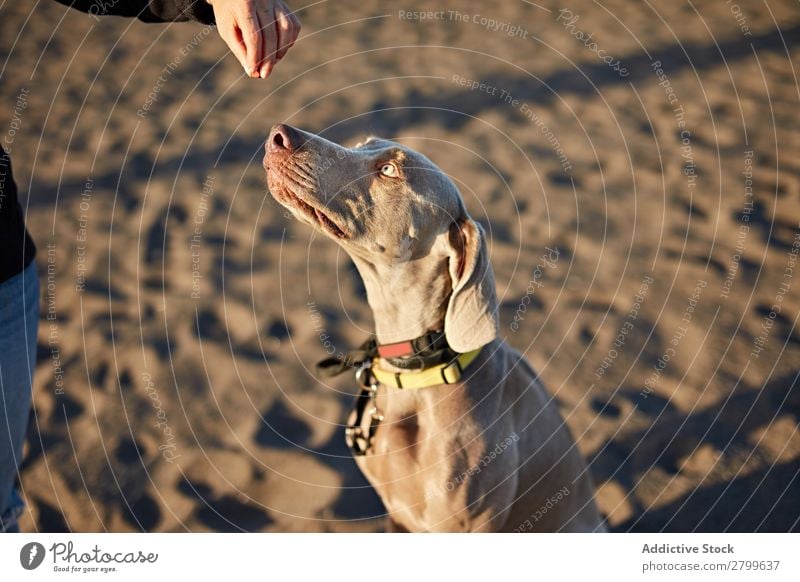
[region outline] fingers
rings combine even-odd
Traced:
[[[282,59],[294,42],[297,36],[294,24],[291,19],[292,16],[280,4],[276,11],[276,27],[278,36],[276,60]]]
[[[220,35],[239,62],[246,68],[247,49],[245,45],[239,28],[233,18],[229,18],[225,15],[220,14],[216,16],[217,29]]]
[[[247,74],[252,77],[258,77],[259,66],[263,58],[260,25],[258,13],[254,6],[248,4],[238,15],[238,22],[242,40],[246,48],[246,57],[243,63]]]
[[[298,38],[301,26],[298,17],[293,14],[282,0],[232,0],[228,2],[213,2],[218,32],[244,68],[248,76],[256,78],[267,78],[278,61],[284,56]]]
[[[276,17],[273,2],[267,2],[267,8],[260,12],[261,30],[263,49],[262,61],[260,64],[260,75],[262,79],[266,79],[271,72],[277,60],[276,54],[278,41],[278,34],[276,28]]]
[[[300,33],[302,27],[299,18],[292,12],[289,17],[292,25],[292,29],[291,41],[288,48],[291,48],[295,43]]]
[[[269,31],[274,25],[268,21],[268,18],[266,14],[263,10],[259,10],[258,15],[259,23],[260,39],[262,50],[262,59],[258,64],[258,72],[257,76],[261,78],[266,78],[264,74],[267,67],[266,66],[271,56],[269,50],[268,41]]]

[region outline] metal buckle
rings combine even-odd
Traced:
[[[366,360],[360,364],[356,371],[356,380],[362,386],[350,417],[354,416],[353,421],[348,423],[345,429],[346,441],[354,456],[365,456],[371,448],[373,438],[379,424],[384,418],[376,403],[376,397],[378,385],[374,378],[369,371],[372,366],[371,360]],[[364,428],[364,420],[366,415],[370,416],[368,426]]]
[[[457,382],[460,378],[463,373],[461,365],[457,357],[456,358],[440,370],[440,374],[445,384],[451,384]],[[446,371],[452,367],[450,366],[455,366],[457,370],[457,374],[455,378],[452,382],[448,379],[446,375]]]
[[[371,384],[368,378],[362,378],[365,372],[371,369],[372,365],[372,359],[367,359],[360,364],[356,370],[355,375],[356,380],[364,387],[370,386]]]

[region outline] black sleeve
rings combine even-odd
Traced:
[[[192,20],[207,24],[215,24],[213,9],[205,0],[55,0],[60,3],[97,17],[108,15],[131,17],[136,17],[145,22],[168,22]]]
[[[0,284],[23,271],[33,261],[36,251],[35,246],[25,227],[22,210],[17,200],[17,189],[13,176],[10,159],[6,151],[0,145]],[[0,310],[6,306],[0,304]]]

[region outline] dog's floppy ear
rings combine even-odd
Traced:
[[[469,218],[465,218],[451,225],[449,235],[451,251],[449,262],[449,269],[452,285],[452,291],[445,315],[444,330],[446,338],[451,348],[457,352],[464,353],[478,348],[492,341],[497,335],[497,304],[494,279],[489,259],[484,233],[480,225]]]

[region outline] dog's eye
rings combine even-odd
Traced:
[[[383,176],[394,178],[398,177],[399,173],[397,167],[392,163],[385,163],[380,166],[379,171]]]

